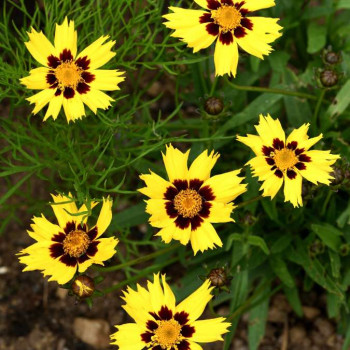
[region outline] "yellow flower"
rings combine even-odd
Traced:
[[[163,16],[169,21],[164,23],[168,28],[176,30],[171,36],[177,37],[188,44],[195,52],[208,47],[217,39],[214,56],[216,75],[222,75],[226,74],[236,76],[238,60],[238,46],[250,54],[263,60],[263,55],[267,55],[273,50],[269,44],[282,35],[278,32],[283,28],[277,24],[278,18],[254,17],[249,17],[250,13],[260,9],[268,8],[275,5],[274,0],[195,0],[195,2],[206,10],[200,10],[184,9],[176,7],[169,7],[174,12]]]
[[[156,235],[162,237],[164,242],[169,243],[172,239],[179,240],[184,246],[190,241],[195,254],[200,250],[213,249],[216,245],[221,247],[222,243],[211,223],[222,223],[232,221],[230,215],[234,207],[232,201],[246,190],[246,185],[240,182],[244,179],[237,176],[240,170],[228,172],[223,174],[210,177],[211,171],[220,155],[212,151],[209,155],[206,150],[196,158],[188,170],[187,163],[189,150],[185,153],[169,145],[163,158],[169,181],[165,180],[154,173],[139,176],[147,186],[138,190],[150,198],[147,202],[146,212],[151,214],[150,225],[161,229]]]
[[[117,238],[99,238],[105,231],[111,222],[112,216],[112,201],[108,198],[104,198],[102,208],[96,224],[90,228],[87,224],[87,216],[83,216],[87,209],[85,204],[78,210],[75,202],[71,200],[70,196],[52,195],[54,203],[51,205],[57,219],[59,225],[49,222],[43,215],[40,217],[33,217],[32,231],[27,232],[37,242],[18,253],[20,262],[28,266],[23,271],[41,270],[45,276],[50,275],[49,281],[54,280],[60,284],[64,284],[70,281],[78,270],[81,273],[94,263],[103,265],[103,261],[110,259],[115,253],[115,248],[118,242]],[[91,202],[91,209],[99,203]]]
[[[253,175],[258,177],[263,183],[260,189],[264,191],[262,195],[274,198],[284,182],[284,190],[285,202],[290,201],[294,207],[302,206],[302,177],[315,184],[322,183],[328,185],[333,177],[329,174],[332,170],[331,166],[340,156],[331,154],[330,151],[308,150],[322,138],[322,134],[311,139],[307,135],[309,124],[305,124],[298,128],[293,130],[289,136],[285,139],[285,134],[278,119],[274,120],[269,114],[265,117],[260,115],[259,125],[255,126],[259,136],[249,134],[245,137],[237,136],[238,140],[251,148],[254,152],[256,156],[247,163],[253,170]]]
[[[84,103],[96,114],[98,108],[107,109],[113,99],[100,90],[119,90],[118,84],[124,80],[123,73],[117,70],[98,70],[116,54],[110,50],[116,41],[106,41],[109,36],[102,36],[77,55],[77,33],[74,28],[74,22],[65,19],[61,26],[56,23],[54,46],[42,32],[37,32],[33,29],[28,35],[30,40],[24,44],[31,54],[43,67],[32,69],[29,76],[20,79],[21,83],[30,89],[43,90],[27,99],[31,104],[35,103],[34,115],[49,103],[49,106],[45,115],[44,121],[51,116],[56,119],[63,105],[64,110],[68,123],[82,118],[85,114]]]
[[[161,275],[162,279],[163,288],[161,287],[159,273],[154,276],[154,282],[148,281],[148,290],[138,285],[136,291],[128,287],[123,298],[126,304],[122,306],[126,311],[135,321],[135,323],[128,323],[115,327],[119,330],[111,336],[114,344],[118,345],[120,350],[125,350],[129,349],[138,350],[145,348],[155,350],[200,350],[203,348],[196,342],[205,343],[223,340],[222,335],[228,332],[229,323],[222,317],[204,320],[197,320],[203,312],[207,304],[212,298],[211,292],[213,288],[207,279],[197,290],[176,306],[176,302],[174,294],[165,279],[165,275]]]

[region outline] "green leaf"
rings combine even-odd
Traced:
[[[292,235],[288,233],[284,233],[281,237],[274,242],[271,247],[271,252],[274,254],[279,253],[285,250],[290,244],[292,240]]]
[[[337,7],[337,10],[342,9],[350,9],[350,0],[339,0]]]
[[[330,318],[334,318],[338,316],[340,309],[341,302],[338,296],[334,295],[336,294],[327,293],[327,309],[328,317]]]
[[[264,239],[258,236],[250,235],[252,236],[248,236],[247,242],[251,245],[257,246],[257,247],[261,248],[262,251],[267,255],[271,254],[270,253],[269,248],[268,248]]]
[[[267,298],[250,310],[249,317],[248,339],[249,345],[249,350],[257,350],[260,343],[263,337],[264,337],[267,318],[268,314],[269,298]]]
[[[319,225],[317,224],[312,224],[311,227],[313,232],[317,234],[323,242],[326,245],[330,248],[337,252],[341,244],[341,240],[340,236],[343,236],[342,232],[338,230],[334,227],[328,224]]]
[[[331,267],[333,277],[335,278],[339,278],[340,276],[340,271],[341,265],[340,258],[338,254],[331,250],[328,250]]]
[[[308,27],[307,30],[308,43],[307,47],[307,51],[309,54],[313,54],[319,51],[325,46],[326,42],[327,27],[324,25],[319,25],[315,22],[311,22]]]
[[[114,215],[113,218],[111,225],[111,228],[114,229],[118,227],[132,227],[146,222],[149,215],[145,213],[145,203],[140,203]]]
[[[348,80],[342,87],[338,92],[334,100],[333,104],[331,104],[326,113],[326,115],[332,118],[341,114],[345,111],[350,104],[350,80]]]
[[[289,271],[287,266],[285,262],[281,257],[275,255],[271,255],[269,259],[269,262],[272,269],[278,277],[287,287],[291,288],[295,287],[295,282]]]
[[[302,305],[300,300],[298,288],[297,287],[289,288],[285,286],[284,287],[284,292],[289,302],[296,314],[300,317],[304,316],[303,315]]]

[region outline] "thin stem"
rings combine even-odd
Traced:
[[[119,270],[129,266],[135,265],[152,259],[156,257],[160,256],[177,248],[181,245],[180,243],[176,243],[165,248],[152,253],[126,262],[121,264],[104,267],[94,266],[94,269],[100,272],[107,272]]]
[[[160,271],[162,268],[175,262],[178,260],[178,257],[171,259],[163,263],[158,265],[154,265],[147,269],[144,269],[143,272],[123,281],[110,287],[103,290],[101,291],[105,294],[107,294],[113,291],[118,290],[127,285],[133,282],[137,281],[141,278],[147,276],[150,272]]]
[[[320,94],[318,98],[317,104],[313,115],[312,122],[312,126],[311,126],[314,131],[316,131],[318,128],[317,124],[320,108],[323,102],[326,91],[326,89],[322,89]]]
[[[252,198],[237,205],[235,209],[238,209],[244,206],[248,205],[261,199],[262,199],[262,196],[259,196]]]
[[[234,88],[238,90],[249,91],[261,92],[272,93],[276,94],[292,96],[309,99],[313,100],[317,100],[317,97],[313,95],[304,93],[286,90],[280,89],[263,87],[245,86],[235,84],[227,80],[228,84],[232,86]]]
[[[210,97],[212,97],[215,91],[217,84],[219,80],[219,78],[220,77],[216,76],[213,83],[212,83],[210,92],[209,96],[210,94]]]

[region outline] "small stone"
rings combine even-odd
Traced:
[[[64,300],[67,296],[68,294],[68,290],[63,288],[57,288],[56,295],[60,300]]]
[[[74,319],[73,326],[74,333],[77,338],[90,345],[97,349],[102,349],[108,347],[110,343],[110,339],[109,337],[110,333],[110,329],[109,325],[105,320],[99,319],[90,319],[78,317]]]
[[[306,336],[306,332],[304,328],[300,326],[296,326],[292,328],[291,328],[289,332],[289,337],[291,344],[301,344]]]
[[[316,308],[308,306],[303,306],[302,309],[304,314],[306,318],[311,320],[315,318],[320,315],[320,310]]]

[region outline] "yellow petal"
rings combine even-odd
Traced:
[[[120,83],[125,80],[125,77],[120,76],[126,73],[121,71],[115,70],[91,70],[90,73],[94,75],[95,79],[89,85],[98,90],[106,90],[110,91],[114,90],[118,90],[120,89],[118,85]]]
[[[235,40],[231,43],[227,45],[228,44],[224,44],[219,40],[217,40],[215,48],[214,59],[216,76],[222,76],[226,74],[235,77],[236,75],[239,56],[238,52],[238,48],[237,44]]]
[[[188,180],[188,171],[187,164],[189,153],[189,149],[185,154],[176,148],[174,148],[171,144],[166,146],[166,153],[165,155],[162,153],[164,163],[170,181],[172,182],[179,179],[184,180]]]
[[[175,310],[175,306],[176,302],[175,296],[170,287],[167,283],[166,280],[166,276],[164,273],[162,276],[161,274],[163,288],[164,292],[164,303],[169,309],[174,310]]]
[[[194,2],[195,2],[200,6],[203,8],[208,9],[208,4],[207,0],[194,0]]]
[[[48,57],[51,55],[56,55],[56,51],[54,47],[44,34],[43,35],[42,31],[36,32],[33,27],[29,33],[28,31],[29,41],[25,43],[26,47],[34,58],[40,63],[45,66],[48,66]]]
[[[300,145],[301,142],[307,141],[309,137],[307,135],[310,124],[308,123],[306,124],[304,124],[298,128],[293,130],[288,137],[286,141],[286,144],[288,144],[293,141],[299,142],[298,143],[298,148],[301,148]]]
[[[240,143],[241,142],[251,148],[255,154],[256,155],[258,156],[263,155],[262,150],[263,145],[261,137],[256,135],[249,134],[248,133],[246,137],[238,136],[237,135],[237,139]]]
[[[112,344],[117,345],[120,350],[142,350],[146,344],[141,340],[141,335],[146,330],[135,323],[127,323],[125,324],[116,326],[117,330],[114,334],[111,335]]]
[[[186,245],[187,245],[190,239],[191,235],[191,225],[184,229],[177,227],[174,223],[173,225],[174,229],[173,234],[173,239],[180,241],[181,244]]]
[[[89,211],[86,204],[84,204],[79,208],[78,212],[81,213],[87,212]],[[87,222],[88,214],[82,214],[81,218],[81,222],[84,223],[86,223]],[[90,210],[91,210],[99,203],[94,201],[89,202]]]
[[[75,55],[76,57],[77,47],[77,31],[74,30],[74,21],[70,19],[69,24],[66,16],[64,20],[61,25],[56,24],[55,37],[54,44],[55,42],[55,47],[58,53],[58,54],[62,53],[64,49],[70,50],[71,53],[74,59]]]
[[[91,256],[88,255],[93,263],[103,265],[103,262],[110,259],[111,258],[115,255],[116,251],[115,247],[116,247],[119,241],[115,238],[114,237],[110,237],[108,238],[101,238],[97,240],[99,243],[97,246],[97,251],[95,255]]]
[[[306,169],[300,170],[300,174],[306,179],[311,182],[315,184],[321,183],[329,185],[333,178],[330,174],[333,170],[331,166],[339,158],[339,155],[334,155],[330,154],[330,151],[312,150],[304,153],[311,158],[311,162],[305,162]]]
[[[81,96],[81,95],[76,92],[73,98],[68,98],[70,99],[63,98],[63,106],[64,110],[67,120],[67,122],[73,121],[73,122],[78,119],[81,119],[84,115],[85,117],[85,111]]]
[[[284,179],[285,184],[284,186],[284,190],[285,202],[290,201],[293,205],[294,207],[298,207],[303,205],[302,198],[301,193],[302,195],[302,177],[298,171],[297,170],[297,174],[294,179],[290,179],[285,174]]]
[[[63,95],[62,93],[58,96],[54,96],[51,100],[49,104],[49,106],[47,110],[44,118],[43,121],[46,121],[51,115],[55,121],[61,109],[63,102]]]
[[[249,162],[248,160],[247,165],[250,165],[252,169],[253,175],[253,176],[257,176],[259,179],[259,181],[262,181],[269,177],[271,177],[269,176],[275,172],[271,170],[272,166],[268,165],[266,161],[266,157],[264,156],[253,157]]]
[[[150,199],[146,201],[147,204],[146,209],[146,213],[151,214],[151,216],[149,220],[151,225],[154,227],[162,228],[170,225],[174,222],[175,218],[170,218],[166,211],[166,201],[162,199]]]
[[[104,110],[108,109],[111,105],[110,101],[114,101],[112,98],[103,92],[92,87],[90,87],[90,89],[87,93],[83,94],[80,95],[81,100],[92,110],[95,115],[96,113],[98,108],[104,109]]]
[[[275,1],[273,0],[245,0],[244,3],[243,8],[247,9],[252,12],[258,10],[275,6]]]
[[[193,341],[189,341],[190,347],[191,350],[203,350],[203,348],[197,343]]]
[[[158,175],[150,171],[150,174],[144,174],[140,175],[140,179],[144,181],[147,187],[142,188],[138,190],[138,191],[151,198],[156,199],[164,199],[164,195],[168,187],[174,187],[171,183],[165,180]]]
[[[127,291],[123,291],[124,295],[122,298],[126,303],[126,304],[122,306],[127,313],[135,320],[135,322],[144,327],[146,323],[150,318],[149,312],[157,312],[160,310],[153,310],[151,304],[151,297],[149,292],[144,288],[137,284],[137,292],[129,287],[128,286]]]
[[[199,288],[179,304],[176,308],[176,312],[184,311],[189,314],[189,318],[190,322],[196,321],[202,314],[207,304],[212,298],[211,292],[214,287],[210,287],[210,283],[207,279]]]
[[[49,88],[49,84],[46,81],[46,76],[48,73],[49,69],[45,67],[41,67],[30,70],[30,75],[26,77],[20,79],[21,84],[25,85],[27,88],[32,89],[37,89],[41,90]]]
[[[110,224],[110,223],[112,219],[112,206],[113,202],[108,196],[107,198],[103,198],[103,204],[96,224],[98,231],[97,237],[101,236],[106,230]]]
[[[86,56],[90,61],[89,69],[96,69],[102,66],[107,63],[110,59],[116,55],[116,53],[111,51],[111,49],[114,45],[116,41],[109,41],[104,43],[110,36],[102,36],[95,41],[81,52],[77,57],[78,58]]]
[[[310,138],[299,143],[298,144],[298,148],[305,148],[303,149],[308,150],[310,148],[320,140],[323,136],[322,132],[320,135],[316,137]]]
[[[221,202],[210,201],[212,202],[208,202],[211,204],[209,217],[207,219],[209,222],[214,223],[222,223],[234,221],[231,217],[231,214],[234,207],[232,203],[228,204],[225,204]]]
[[[57,259],[53,259],[50,255],[49,247],[51,246],[52,242],[44,240],[34,244],[25,249],[21,251],[18,255],[24,255],[19,257],[20,262],[27,265],[22,271],[29,271],[40,270],[44,276],[51,276],[48,281],[56,281],[60,284],[64,284],[70,281],[73,277],[75,273],[77,268],[68,266],[61,262]]]
[[[157,236],[161,237],[163,242],[166,243],[170,243],[173,238],[174,234],[176,230],[176,226],[173,224],[174,225],[170,225],[166,226],[159,231],[158,232],[155,236]]]
[[[86,260],[86,261],[82,263],[78,263],[78,271],[81,273],[85,272],[94,262],[90,259]],[[103,263],[102,264],[103,266]]]
[[[244,37],[236,39],[239,46],[244,50],[250,54],[262,59],[264,55],[268,55],[273,50],[270,44],[283,34],[278,31],[283,28],[276,23],[280,19],[275,18],[253,17],[248,17],[251,21],[253,25],[252,30],[246,30],[246,34]]]
[[[175,29],[175,32],[171,34],[171,36],[180,38],[192,48],[194,53],[209,46],[213,43],[217,36],[212,35],[208,33],[206,29],[207,23],[200,23],[200,17],[207,12],[205,11],[177,8],[179,7],[169,7],[174,12],[163,16],[169,22],[164,22],[165,26],[171,29]]]
[[[72,221],[76,222],[79,217],[75,216],[72,216],[77,213],[77,208],[73,198],[72,200],[70,193],[68,196],[56,195],[51,194],[52,197],[55,204],[52,204],[51,206],[53,210],[58,221],[59,225],[61,228],[65,228],[67,222],[72,222]]]
[[[216,317],[218,318],[195,321],[192,325],[195,327],[195,332],[191,339],[196,342],[205,343],[219,341],[223,341],[222,335],[228,332],[228,328],[232,324],[225,322],[225,318],[221,317]]]
[[[268,113],[267,116],[260,115],[259,124],[255,126],[255,127],[261,138],[264,146],[272,146],[273,142],[274,139],[277,138],[282,141],[285,142],[285,135],[284,130],[283,130],[279,120],[277,118],[276,120],[272,119],[270,115]]]
[[[56,89],[44,89],[38,93],[26,99],[31,103],[29,104],[35,104],[35,108],[32,112],[33,114],[37,114],[44,106],[54,98],[55,90]]]
[[[147,282],[147,287],[150,294],[151,300],[152,309],[157,311],[158,312],[161,308],[163,306],[167,306],[165,303],[163,290],[160,283],[159,272],[158,274],[154,274],[154,279],[153,283],[150,281]]]
[[[215,197],[215,202],[219,202],[226,203],[230,202],[246,191],[246,184],[241,184],[241,181],[245,178],[236,176],[240,173],[240,170],[237,170],[213,176],[203,183],[202,187],[209,186],[212,190]]]
[[[264,181],[260,188],[263,192],[262,196],[267,197],[265,196],[270,196],[272,200],[276,195],[281,187],[283,183],[283,178],[279,178],[279,177],[275,175],[273,171],[271,171],[264,179]]]
[[[51,238],[55,235],[59,234],[62,230],[58,225],[53,224],[44,217],[43,213],[41,217],[33,217],[33,224],[30,225],[33,231],[27,231],[30,236],[34,239],[38,241],[44,240],[48,240],[51,241]]]
[[[217,246],[222,247],[222,242],[211,223],[204,221],[195,231],[191,231],[191,235],[190,239],[191,241],[191,245],[195,255],[196,255],[198,251],[202,252],[208,249],[213,249]]]
[[[220,155],[216,152],[215,155],[213,150],[208,156],[208,152],[209,151],[205,150],[194,160],[190,167],[189,172],[189,179],[196,179],[203,180],[203,181],[207,180],[210,176],[211,171]]]

